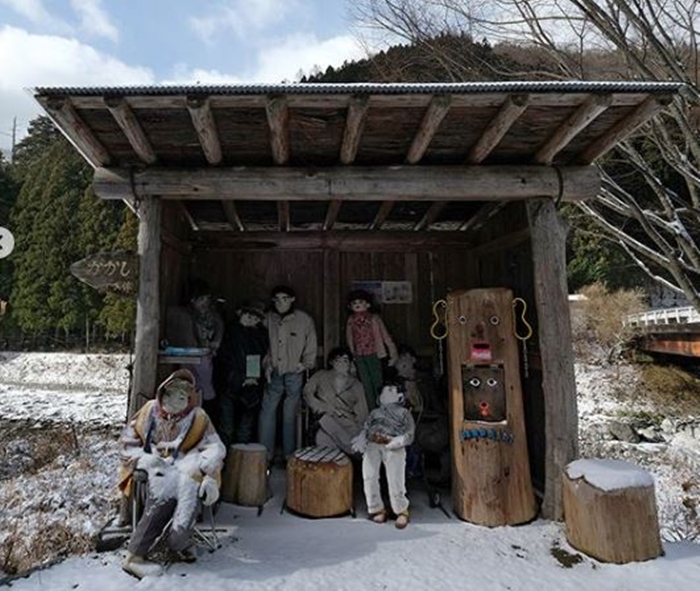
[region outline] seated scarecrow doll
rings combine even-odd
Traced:
[[[365,497],[370,518],[377,523],[385,523],[387,516],[380,490],[380,467],[384,464],[387,480],[391,507],[396,517],[395,526],[399,529],[405,528],[409,520],[409,503],[406,493],[405,483],[406,447],[413,441],[415,425],[411,412],[404,406],[404,395],[398,384],[386,383],[381,390],[379,401],[381,406],[371,411],[362,431],[352,442],[353,450],[363,454],[362,467]]]
[[[120,437],[121,463],[120,488],[125,495],[131,494],[134,470],[147,472],[148,495],[143,514],[132,535],[122,569],[140,579],[148,575],[160,575],[162,570],[159,564],[147,560],[147,554],[169,524],[167,543],[175,559],[187,562],[193,561],[195,557],[191,550],[191,535],[198,508],[198,498],[205,506],[215,503],[219,496],[220,474],[226,451],[206,412],[195,404],[197,396],[194,376],[185,368],[176,371],[159,386],[155,399],[148,402],[133,416]]]

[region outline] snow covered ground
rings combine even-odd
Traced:
[[[524,590],[546,589],[655,590],[670,588],[696,589],[700,584],[700,545],[684,541],[664,543],[665,556],[651,561],[618,566],[601,563],[579,554],[566,543],[562,524],[540,520],[525,526],[488,529],[465,523],[428,506],[427,496],[420,483],[411,484],[412,522],[405,531],[396,530],[391,523],[378,525],[366,520],[362,498],[357,499],[358,517],[311,520],[280,512],[284,488],[284,471],[274,470],[272,482],[275,493],[259,518],[254,510],[224,504],[217,517],[223,547],[211,554],[202,549],[195,565],[172,565],[164,576],[137,582],[119,569],[124,550],[98,554],[89,551],[91,535],[103,524],[116,500],[114,443],[126,412],[126,356],[87,356],[60,354],[4,354],[0,354],[0,545],[0,561],[8,555],[8,542],[17,545],[37,539],[84,550],[82,554],[12,582],[12,589],[59,591],[73,589],[125,590],[264,589],[368,589],[407,590],[433,588],[468,588]],[[610,373],[598,368],[579,366],[577,376],[581,401],[582,449],[644,464],[655,477],[661,517],[671,519],[687,496],[687,484],[697,477],[696,442],[634,445],[603,438],[594,426],[616,412],[616,404],[606,388],[635,380],[633,368]],[[449,492],[442,497],[449,512]]]

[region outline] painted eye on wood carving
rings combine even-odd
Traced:
[[[499,324],[500,323],[500,319],[499,317],[494,315],[495,316],[491,316],[489,320],[491,324],[495,326]]]
[[[475,377],[474,377],[470,379],[469,383],[472,387],[476,388],[480,387],[481,383],[481,381],[479,378]]]
[[[486,384],[490,387],[494,387],[498,385],[498,381],[497,380],[493,378],[489,378],[486,382]]]

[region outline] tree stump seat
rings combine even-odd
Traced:
[[[306,517],[330,517],[346,514],[353,511],[353,466],[348,456],[340,450],[328,447],[312,447],[297,449],[287,464],[287,492],[286,507],[295,512]]]
[[[222,478],[221,497],[223,501],[244,506],[253,506],[262,507],[268,498],[267,467],[267,454],[265,445],[257,443],[234,444],[229,447]]]
[[[563,499],[567,540],[575,548],[601,561],[621,564],[657,558],[662,552],[654,489],[654,480],[648,472],[632,464],[616,460],[576,460],[567,466],[563,474]]]

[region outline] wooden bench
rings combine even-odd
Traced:
[[[564,471],[563,503],[565,515],[567,540],[575,548],[601,561],[620,564],[651,559],[659,556],[662,552],[654,490],[654,480],[648,472],[632,464],[617,460],[597,459],[583,460],[571,462]]]

